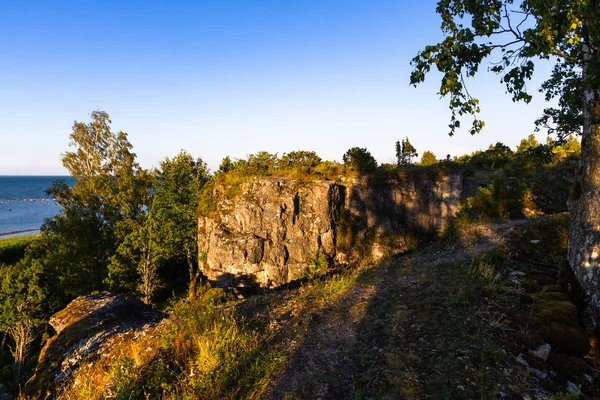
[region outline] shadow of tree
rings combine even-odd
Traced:
[[[457,244],[449,248],[433,247],[423,253],[396,256],[352,275],[352,282],[334,298],[320,307],[306,307],[300,312],[311,316],[305,318],[307,326],[288,342],[289,362],[263,397],[270,399],[344,399],[397,398],[401,399],[492,398],[499,396],[520,396],[524,393],[554,393],[565,389],[560,384],[564,378],[546,379],[553,367],[527,355],[539,334],[518,323],[536,318],[535,309],[521,301],[523,289],[510,289],[498,280],[508,256],[502,252],[494,253],[493,249],[501,244],[501,239],[515,224],[508,223],[483,228],[478,232],[476,243]],[[560,359],[579,366],[583,359],[569,358],[559,350]],[[292,329],[287,324],[282,330]]]

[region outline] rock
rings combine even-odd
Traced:
[[[530,243],[535,244],[539,244],[540,242],[541,241],[536,239],[534,240],[530,240]]]
[[[519,354],[516,358],[516,361],[520,364],[524,366],[529,368],[529,363],[523,358],[523,354]]]
[[[533,356],[543,360],[544,361],[546,361],[550,353],[551,349],[551,345],[546,343],[547,344],[542,345],[535,350],[529,350],[529,354]]]
[[[574,383],[569,381],[568,380],[566,389],[568,393],[572,393],[578,390],[578,386]]]
[[[404,251],[408,248],[407,238],[424,232],[435,233],[442,229],[449,218],[457,212],[463,192],[463,175],[458,173],[439,177],[435,181],[407,177],[380,182],[369,176],[345,178],[338,181],[318,180],[301,181],[285,177],[253,177],[244,182],[233,192],[221,184],[215,184],[216,209],[208,215],[200,217],[198,224],[198,247],[206,256],[200,268],[214,284],[222,286],[245,286],[278,287],[302,276],[308,268],[308,261],[319,253],[345,264],[376,262],[390,255]]]
[[[53,392],[65,381],[74,374],[83,363],[92,362],[111,347],[120,336],[126,334],[140,334],[145,330],[153,327],[166,318],[165,314],[154,311],[148,306],[133,298],[124,297],[104,292],[80,297],[74,300],[64,309],[58,312],[50,318],[49,323],[56,331],[56,335],[48,339],[40,354],[34,376],[27,383],[25,389],[28,396],[33,399],[53,398]]]
[[[571,301],[563,301],[551,300],[538,303],[532,309],[533,314],[532,323],[544,340],[546,342],[551,344],[553,348],[556,348],[568,354],[576,356],[581,356],[586,354],[590,347],[589,337],[584,329],[579,326],[576,306]]]

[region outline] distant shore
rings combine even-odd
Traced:
[[[20,235],[24,233],[35,232],[39,231],[41,229],[29,229],[25,230],[13,231],[4,233],[0,233],[0,238],[7,236],[18,235]]]

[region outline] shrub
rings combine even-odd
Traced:
[[[229,156],[225,156],[222,160],[217,172],[220,173],[225,173],[229,171],[234,168],[234,164]]]
[[[366,148],[353,147],[346,152],[343,156],[343,160],[346,165],[350,167],[350,169],[356,171],[360,173],[367,173],[374,172],[377,167],[377,162],[371,154]]]
[[[421,162],[420,160],[420,165],[426,166],[436,164],[438,161],[435,155],[430,151],[425,151],[422,155]]]
[[[15,264],[24,256],[26,248],[37,238],[34,236],[24,236],[20,237],[8,238],[0,239],[0,264]]]
[[[302,277],[311,280],[320,278],[326,275],[329,271],[330,263],[328,257],[322,253],[318,253],[314,256],[308,260],[308,267],[306,271]]]
[[[285,153],[279,160],[277,164],[279,169],[299,169],[303,171],[307,172],[321,163],[321,158],[313,151],[304,151],[301,150],[297,151],[293,151],[289,153]]]

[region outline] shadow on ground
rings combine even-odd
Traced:
[[[263,398],[282,399],[458,398],[485,398],[512,397],[548,398],[554,393],[565,391],[569,384],[582,386],[583,390],[592,395],[598,390],[592,383],[597,371],[597,358],[584,360],[588,347],[569,353],[572,349],[552,347],[551,355],[545,361],[529,353],[548,341],[548,334],[540,333],[533,328],[542,303],[536,296],[544,293],[543,285],[531,293],[526,286],[529,270],[507,250],[504,236],[514,236],[522,222],[483,227],[463,245],[455,244],[445,248],[439,245],[424,252],[391,258],[376,266],[351,275],[333,277],[301,292],[279,293],[280,298],[297,296],[306,299],[300,303],[289,300],[284,307],[265,301],[262,305],[261,327],[274,333],[269,343],[288,355],[287,364],[270,386]],[[559,293],[559,274],[549,270],[547,275],[554,278],[554,293]],[[563,293],[550,296],[569,303],[567,290],[561,289]],[[564,368],[556,368],[550,361],[558,356]],[[574,329],[583,332],[576,319]],[[553,246],[552,239],[541,238]],[[516,283],[515,277],[520,278],[524,284]]]

